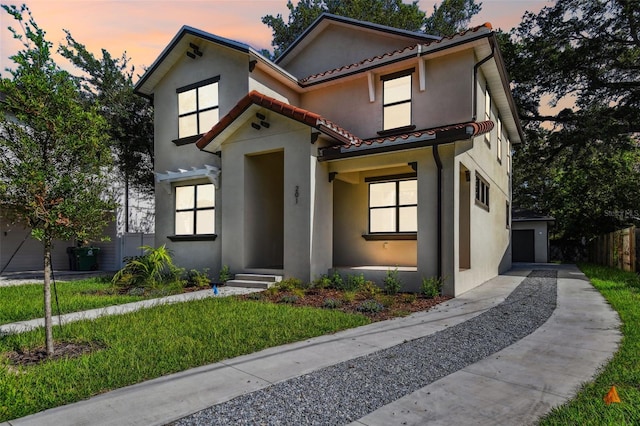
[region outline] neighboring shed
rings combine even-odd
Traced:
[[[556,220],[552,217],[543,215],[530,211],[513,209],[512,218],[512,262],[548,263],[549,259],[549,228]]]

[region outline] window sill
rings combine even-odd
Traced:
[[[484,204],[481,202],[477,200],[475,201],[475,205],[489,212],[489,210],[490,210],[488,205]]]
[[[416,126],[414,125],[409,125],[407,126],[379,131],[376,133],[380,136],[390,136],[397,135],[405,133],[409,131],[415,130]]]
[[[201,234],[199,235],[171,235],[167,236],[168,239],[175,242],[184,241],[213,241],[217,238],[217,234]]]
[[[363,234],[361,237],[368,241],[376,241],[399,240],[417,240],[417,233],[375,233],[371,234]]]
[[[190,144],[192,144],[198,141],[202,136],[202,134],[198,135],[197,135],[176,139],[171,141],[177,146],[180,146]]]

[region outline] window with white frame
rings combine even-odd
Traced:
[[[412,75],[413,70],[406,71],[385,76],[381,78],[383,86],[383,131],[410,126],[412,123],[412,113],[411,109],[412,97]]]
[[[491,120],[491,112],[492,104],[491,97],[488,86],[487,86],[485,90],[485,120],[487,121]],[[486,134],[485,132],[485,141],[490,147],[491,139],[491,132],[487,132]]]
[[[413,233],[417,232],[417,179],[413,178],[407,178],[395,180],[382,180],[369,183],[369,231],[371,234],[378,233]]]
[[[210,235],[215,233],[215,188],[213,184],[196,184],[196,185],[175,186],[175,235]]]
[[[475,196],[476,204],[484,208],[488,211],[490,204],[489,196],[490,192],[489,193],[490,188],[489,184],[476,172],[475,189]]]
[[[204,81],[180,88],[176,90],[178,98],[178,138],[181,139],[187,137],[199,135],[206,132],[219,121],[219,104],[218,93],[219,77],[215,77]]]
[[[510,174],[511,174],[512,163],[511,146],[510,140],[507,137],[506,141],[507,151],[507,173]]]

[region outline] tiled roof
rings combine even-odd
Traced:
[[[492,29],[491,23],[487,23],[450,36],[417,45],[410,46],[365,59],[359,62],[347,65],[337,68],[329,70],[300,79],[299,81],[302,86],[309,84],[317,80],[321,80],[336,75],[342,74],[343,72],[354,71],[367,65],[393,58],[408,53],[440,44],[444,41],[452,40],[480,30],[484,28]]]
[[[216,137],[220,134],[243,113],[251,106],[255,104],[315,128],[340,142],[345,145],[358,144],[363,141],[359,138],[332,122],[315,113],[286,103],[260,93],[254,90],[241,99],[224,117],[196,142],[196,146],[202,150]]]
[[[469,122],[453,125],[445,126],[419,131],[413,131],[397,135],[362,140],[358,143],[342,146],[343,149],[358,147],[362,145],[372,145],[390,143],[394,143],[413,140],[422,139],[426,136],[436,136],[440,134],[459,132],[463,131],[467,138],[471,138],[488,132],[492,130],[494,126],[493,122],[489,120],[482,122]]]
[[[450,143],[461,140],[467,140],[490,131],[494,128],[494,123],[490,120],[481,122],[469,122],[439,127],[425,130],[413,131],[391,136],[384,136],[360,141],[355,143],[338,145],[321,149],[320,156],[321,161],[344,158],[360,155],[429,146]]]

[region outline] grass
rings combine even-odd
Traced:
[[[61,359],[27,367],[10,365],[6,354],[12,351],[25,350],[41,346],[45,340],[42,330],[16,335],[5,336],[0,341],[0,422],[81,400],[97,394],[172,373],[275,346],[366,324],[370,321],[363,316],[329,310],[295,307],[252,301],[242,301],[232,296],[156,307],[128,314],[72,323],[54,331],[56,340],[71,342],[96,342],[105,348],[76,358]]]
[[[119,295],[115,291],[109,280],[105,278],[92,278],[70,282],[56,282],[60,313],[63,314],[114,305],[127,303],[160,296],[156,294],[149,294],[145,296]],[[0,287],[0,299],[2,303],[2,309],[0,309],[0,325],[15,322],[44,317],[43,302],[43,293],[42,284],[28,284],[16,286]],[[54,314],[58,314],[55,298],[52,302],[52,307]]]
[[[623,338],[619,349],[609,364],[605,366],[595,381],[585,384],[577,396],[566,404],[553,410],[539,422],[543,425],[640,425],[640,276],[611,268],[591,265],[580,265],[580,268],[621,317]],[[613,385],[615,386],[621,401],[607,406],[602,399]]]

